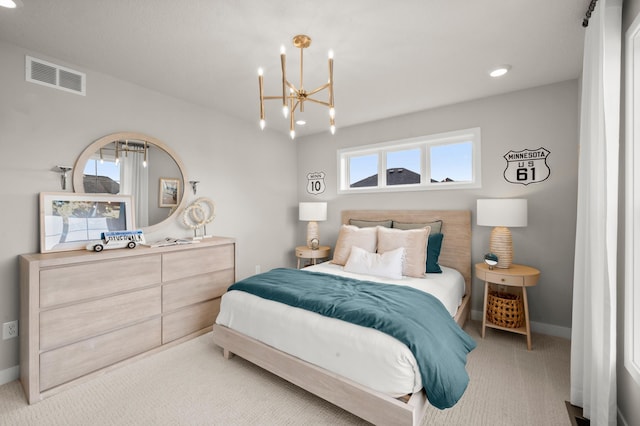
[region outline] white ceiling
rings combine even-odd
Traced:
[[[0,8],[0,39],[66,62],[59,65],[99,71],[194,103],[221,110],[257,127],[259,119],[257,69],[261,65],[265,70],[266,95],[279,95],[280,87],[279,45],[287,47],[288,78],[296,83],[299,78],[298,52],[290,43],[295,34],[308,34],[314,41],[304,54],[305,88],[310,89],[327,81],[327,50],[335,51],[334,80],[337,128],[454,103],[575,78],[581,74],[584,29],[580,26],[590,0],[226,0],[220,1],[208,0],[22,0],[23,6],[13,10]],[[306,126],[297,128],[298,136],[328,130],[327,108],[310,104],[306,109],[312,116]],[[282,118],[278,101],[267,101],[267,126],[288,133],[288,122]],[[514,68],[503,78],[493,79],[486,74],[493,66],[507,63]],[[91,75],[87,79],[87,95],[91,96]]]

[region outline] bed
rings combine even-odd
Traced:
[[[222,348],[224,356],[228,358],[235,354],[265,369],[374,424],[419,424],[430,404],[422,387],[419,367],[407,347],[387,334],[303,310],[239,291],[230,291],[223,297],[221,311],[214,326],[213,339]],[[444,306],[456,323],[462,327],[469,315],[471,294],[470,211],[380,210],[350,210],[342,212],[342,224],[387,221],[409,224],[441,221],[441,233],[445,236],[439,258],[443,274],[426,274],[425,283],[432,278],[453,280],[455,292],[437,297],[452,299],[444,302]],[[306,269],[311,273],[359,277],[343,270],[342,266],[326,263]],[[393,358],[402,368],[390,364],[388,358]],[[360,278],[369,281],[377,281],[368,275]]]

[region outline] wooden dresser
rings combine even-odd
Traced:
[[[139,246],[134,249],[109,250],[98,253],[86,251],[20,255],[19,259],[21,280],[20,349],[20,377],[29,403],[33,403],[85,380],[139,358],[209,331],[219,311],[220,297],[235,280],[235,239],[214,237],[195,244],[153,248]]]

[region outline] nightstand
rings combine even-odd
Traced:
[[[484,263],[479,263],[475,265],[476,277],[485,282],[483,310],[482,339],[485,335],[485,328],[488,327],[521,334],[526,335],[527,339],[527,348],[531,351],[531,337],[527,293],[527,287],[536,286],[541,272],[535,268],[523,265],[512,264],[510,268],[506,269],[495,268],[491,269]],[[504,286],[507,293],[517,293],[519,288],[522,296],[524,315],[525,317],[523,326],[515,328],[504,327],[493,323],[487,320],[487,305],[490,287],[495,287],[497,286]]]
[[[312,265],[317,264],[318,259],[325,259],[329,258],[331,248],[328,246],[320,246],[315,250],[310,248],[306,246],[298,246],[295,250],[295,254],[297,258],[297,268],[300,269],[301,259],[310,259]]]

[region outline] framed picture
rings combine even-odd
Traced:
[[[133,207],[132,197],[127,195],[93,194],[63,192],[59,193],[40,193],[40,251],[44,253],[85,249],[86,245],[93,240],[100,240],[102,232],[126,230],[134,230]]]
[[[160,178],[159,193],[159,207],[176,207],[179,201],[180,187],[180,180],[176,178]]]

